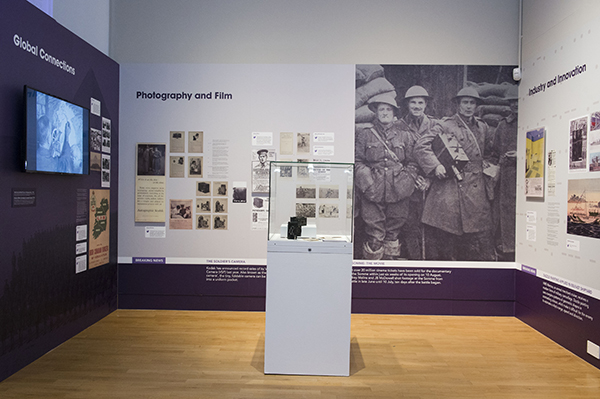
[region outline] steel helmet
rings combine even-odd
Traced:
[[[475,99],[478,104],[482,103],[483,101],[479,95],[479,94],[475,88],[471,87],[463,87],[454,98],[455,102],[459,102],[460,98],[463,97],[470,97]]]
[[[407,99],[414,97],[422,97],[428,100],[431,98],[428,93],[423,87],[418,85],[414,85],[407,90],[404,98]]]
[[[383,93],[373,96],[368,102],[368,107],[371,111],[376,112],[379,103],[384,103],[392,106],[397,113],[398,109],[397,104],[395,100],[395,96],[392,93],[394,92],[386,92],[388,93]]]

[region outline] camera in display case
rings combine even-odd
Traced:
[[[269,240],[296,240],[339,241],[352,242],[353,214],[353,190],[354,164],[350,163],[270,161],[270,172],[269,211],[268,234]]]

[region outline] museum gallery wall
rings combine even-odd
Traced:
[[[0,78],[0,111],[3,120],[1,154],[2,195],[0,200],[2,209],[0,259],[0,381],[116,309],[117,305],[117,230],[119,79],[119,68],[117,64],[25,1],[5,1],[0,3],[0,52],[3,56]],[[41,126],[44,119],[48,122],[49,130],[39,129],[37,138],[33,136],[33,149],[38,148],[37,159],[29,159],[31,164],[55,166],[57,173],[25,173],[24,158],[26,124],[31,129]],[[84,107],[80,115],[89,113],[90,145],[89,174],[77,175],[61,174],[65,172],[82,171],[87,154],[83,149],[87,137],[76,139],[73,133],[81,123],[74,110]],[[33,108],[32,123],[26,123],[24,85],[49,95],[41,94]]]
[[[590,24],[581,24],[579,19],[565,19],[561,16],[556,28],[560,35],[547,35],[551,40],[542,46],[525,49],[523,57],[523,79],[520,84],[519,130],[519,161],[517,173],[516,258],[520,270],[517,274],[515,315],[593,365],[600,367],[600,280],[598,228],[599,219],[598,129],[598,114],[600,107],[595,88],[600,84],[599,64],[600,58],[596,52],[588,50],[599,40],[600,20],[594,18]],[[538,20],[535,29],[549,29],[546,21]],[[581,7],[577,12],[587,12],[586,7]]]
[[[551,306],[552,301],[573,299],[586,302],[579,307],[586,315],[566,322],[585,323],[571,350],[585,358],[587,341],[594,342],[595,287],[586,287],[573,297],[553,287],[531,291],[519,263],[519,249],[527,245],[522,235],[527,229],[517,227],[517,238],[511,234],[525,204],[540,204],[526,189],[528,148],[540,148],[540,137],[550,142],[550,135],[516,133],[517,109],[511,107],[516,97],[512,66],[342,65],[234,65],[126,64],[122,66],[122,128],[139,132],[121,142],[123,153],[128,153],[132,161],[121,167],[123,187],[144,187],[147,178],[160,188],[158,196],[149,196],[147,188],[122,191],[120,206],[132,219],[121,225],[119,252],[120,274],[120,307],[134,308],[238,310],[264,310],[265,264],[268,206],[266,164],[273,160],[295,161],[362,162],[358,147],[360,135],[372,128],[375,115],[369,104],[392,100],[397,106],[395,125],[401,127],[409,112],[407,92],[418,85],[427,91],[425,113],[444,132],[459,112],[457,94],[466,87],[477,100],[475,137],[485,130],[484,138],[477,145],[487,163],[498,166],[495,174],[465,167],[464,174],[486,174],[475,183],[485,186],[483,201],[466,209],[485,216],[486,220],[450,236],[460,252],[444,251],[436,239],[436,225],[422,216],[405,221],[398,236],[399,252],[390,256],[371,257],[363,251],[368,238],[362,188],[356,187],[353,215],[337,213],[336,217],[353,217],[354,228],[353,312],[377,313],[472,315],[515,315],[515,287],[521,287],[531,298],[564,315],[569,311]],[[327,216],[317,211],[329,200],[320,194],[325,186],[335,193],[335,182],[309,181],[296,191],[296,210],[318,219]],[[163,213],[160,220],[146,219],[137,211],[157,197],[156,209]],[[436,179],[415,154],[415,166],[435,187]],[[428,193],[413,191],[405,198],[426,205]],[[156,151],[159,161],[154,166],[146,149]],[[566,229],[557,231],[556,240],[568,240]],[[411,251],[410,237],[416,238],[417,251]],[[573,129],[583,135],[580,121]],[[556,175],[568,173],[557,169]]]
[[[457,112],[452,99],[465,84],[480,92],[484,102],[477,113],[490,122],[490,138],[499,122],[511,113],[505,96],[513,85],[510,66],[255,65],[124,64],[121,68],[122,129],[136,133],[121,139],[121,153],[132,161],[121,164],[120,210],[132,220],[120,224],[119,247],[120,279],[120,307],[130,308],[225,309],[264,310],[268,200],[268,163],[272,160],[297,161],[354,162],[355,133],[373,118],[360,110],[372,97],[390,90],[401,104],[407,88],[420,83],[430,91],[432,97],[426,113],[440,120]],[[411,258],[403,252],[395,259],[369,261],[361,257],[363,226],[360,204],[351,215],[323,211],[332,200],[324,194],[326,189],[340,197],[333,181],[307,179],[296,195],[296,210],[317,222],[328,217],[353,218],[355,226],[354,311],[382,313],[471,314],[513,315],[514,250],[481,262],[477,257],[457,262],[451,270],[436,258]],[[403,104],[397,119],[407,113]]]

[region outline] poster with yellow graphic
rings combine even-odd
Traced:
[[[537,198],[544,198],[544,187],[545,183],[544,178],[545,156],[545,128],[540,128],[530,131],[528,131],[526,135],[526,168],[525,191],[526,197]]]
[[[109,263],[109,247],[110,243],[109,239],[110,223],[110,190],[104,189],[90,189],[89,228],[89,269]]]

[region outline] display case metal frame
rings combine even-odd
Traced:
[[[286,230],[282,227],[287,224],[291,216],[303,216],[307,218],[308,224],[316,226],[316,237],[308,237],[300,236],[299,239],[315,239],[352,242],[353,216],[353,199],[354,163],[348,163],[273,161],[270,161],[269,188],[269,211],[268,240],[287,240],[287,235],[281,234]]]

